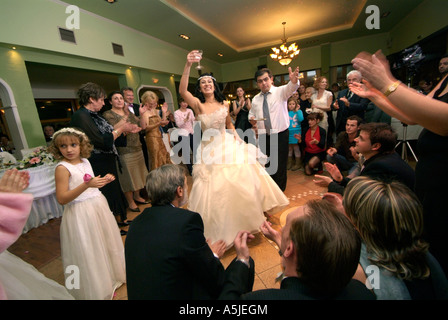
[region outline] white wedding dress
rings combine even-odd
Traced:
[[[227,108],[223,107],[210,114],[200,114],[197,118],[201,123],[203,134],[201,143],[196,153],[196,161],[193,167],[193,183],[189,198],[188,209],[199,213],[202,217],[204,224],[204,234],[206,239],[210,239],[212,243],[219,240],[224,240],[229,248],[232,245],[236,235],[242,229],[253,233],[258,231],[265,218],[264,213],[273,214],[286,207],[289,203],[288,199],[259,162],[265,163],[267,157],[257,148],[251,144],[247,144],[240,140],[236,140],[233,134],[226,132],[226,126]]]

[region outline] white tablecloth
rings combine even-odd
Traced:
[[[61,217],[63,212],[63,207],[57,202],[55,194],[55,184],[54,173],[56,165],[52,164],[53,165],[44,165],[26,169],[30,174],[30,184],[28,188],[24,190],[24,192],[33,194],[34,198],[30,214],[26,224],[23,230],[23,233],[27,233],[30,229],[38,227],[46,223],[51,219]],[[3,175],[4,171],[0,172],[0,177]]]

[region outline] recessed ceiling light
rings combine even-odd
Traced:
[[[180,34],[179,37],[185,40],[189,40],[190,38],[190,37],[184,34]]]
[[[113,4],[114,3],[118,1],[119,0],[104,0],[107,1],[109,3]]]
[[[217,53],[218,56],[223,57],[223,54],[221,53]]]

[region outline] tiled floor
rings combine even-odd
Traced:
[[[7,250],[31,264],[48,277],[63,285],[65,281],[60,253],[59,234],[60,219],[53,219],[46,224],[38,228],[34,229],[23,235]],[[259,233],[249,245],[251,256],[255,262],[255,269],[256,273],[254,285],[254,290],[269,288],[278,288],[279,284],[275,282],[276,275],[281,272],[280,259],[276,246]],[[320,198],[326,190],[324,188],[316,186],[313,181],[313,177],[305,176],[302,169],[297,171],[288,171],[288,181],[285,193],[290,201],[290,205],[282,211],[269,218],[269,221],[273,224],[274,228],[280,229],[284,223],[287,212],[294,207],[302,205],[308,200],[313,199]],[[229,249],[221,260],[225,268],[232,261],[235,256],[235,249]],[[114,300],[126,300],[127,296],[126,285],[123,285],[115,294]],[[129,212],[128,217],[131,221],[138,213]],[[140,205],[141,210],[150,205]],[[191,177],[188,177],[188,182],[191,187]],[[125,236],[122,236],[123,242],[125,241]]]

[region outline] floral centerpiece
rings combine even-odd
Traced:
[[[58,161],[54,158],[52,154],[48,153],[46,147],[38,147],[30,153],[26,155],[25,156],[22,160],[18,161],[16,168],[19,170],[35,167],[47,164],[51,164],[56,162]]]

